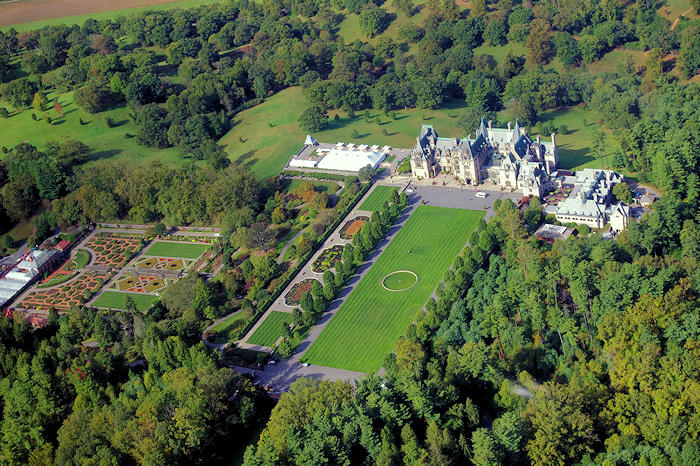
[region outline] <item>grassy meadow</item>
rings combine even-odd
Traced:
[[[282,333],[282,322],[286,322],[290,323],[292,319],[292,315],[288,312],[272,311],[261,324],[246,342],[250,344],[266,346],[272,348],[274,348],[277,341]]]
[[[90,160],[110,159],[127,160],[157,160],[167,163],[173,163],[183,158],[178,148],[159,149],[146,147],[138,143],[136,137],[126,138],[127,133],[135,135],[138,131],[128,117],[128,110],[124,105],[94,115],[83,111],[74,103],[72,91],[60,95],[56,92],[49,93],[47,97],[50,102],[48,110],[39,112],[32,108],[19,112],[4,101],[0,101],[0,105],[12,113],[9,118],[0,120],[0,146],[9,148],[26,141],[42,150],[49,141],[63,142],[67,139],[76,139],[86,144],[91,150]],[[53,106],[57,100],[63,108],[63,116],[57,115]],[[117,126],[110,129],[106,122],[108,117],[112,118]],[[46,113],[53,120],[49,125],[45,118]],[[32,120],[32,114],[37,115],[37,121]],[[6,154],[0,152],[0,159]]]
[[[313,364],[369,373],[375,372],[381,367],[384,357],[391,351],[394,344],[440,282],[442,274],[449,268],[452,261],[465,245],[471,233],[483,216],[483,212],[427,206],[419,206],[359,283],[305,354],[303,359]],[[396,292],[383,289],[382,282],[385,277],[393,272],[405,270],[413,272],[419,277],[417,283],[407,290]]]
[[[297,120],[302,111],[308,105],[300,87],[292,87],[279,92],[254,108],[243,111],[234,117],[233,128],[220,140],[232,160],[248,165],[261,178],[277,175],[283,169],[289,158],[303,147],[306,132],[300,128]],[[441,110],[411,109],[396,111],[396,120],[380,111],[369,110],[370,121],[365,121],[364,112],[357,112],[354,118],[349,118],[344,111],[329,111],[330,119],[328,129],[312,134],[321,142],[353,141],[357,143],[387,145],[394,147],[412,147],[419,132],[422,124],[433,124],[438,132],[446,135],[467,133],[458,126],[457,119],[465,105],[462,99],[447,101]],[[338,114],[337,122],[333,117]]]

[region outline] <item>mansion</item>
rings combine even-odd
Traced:
[[[541,197],[548,188],[558,164],[558,155],[555,134],[551,133],[551,142],[543,142],[539,135],[534,142],[529,138],[525,129],[516,121],[513,127],[509,122],[507,128],[492,128],[490,120],[487,124],[483,118],[474,138],[441,138],[431,125],[423,125],[413,150],[410,162],[413,177],[432,178],[442,172],[450,173],[463,183],[475,185],[483,181],[488,180],[503,188],[521,189],[525,196],[531,195]]]

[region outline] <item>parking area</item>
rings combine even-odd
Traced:
[[[504,200],[509,197],[514,203],[522,198],[522,193],[517,191],[515,192],[491,191],[480,189],[454,187],[432,186],[416,186],[412,183],[405,191],[409,197],[412,204],[415,201],[428,205],[473,210],[482,210],[486,209],[486,218],[493,216],[493,205],[496,199]],[[477,197],[478,192],[486,193],[486,198]]]

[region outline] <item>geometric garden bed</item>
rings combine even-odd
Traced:
[[[21,308],[41,310],[47,310],[52,307],[61,310],[68,310],[75,305],[79,306],[86,302],[104,283],[110,275],[103,273],[95,273],[83,272],[74,280],[61,287],[56,287],[49,289],[37,289],[26,296],[18,306]]]
[[[320,255],[316,258],[312,264],[312,271],[316,273],[322,273],[334,267],[337,261],[341,260],[341,258],[344,247],[343,245],[335,245],[322,251]]]
[[[345,240],[352,240],[354,235],[359,232],[363,225],[371,220],[366,216],[359,216],[347,221],[339,233],[340,237]]]
[[[302,297],[306,292],[310,292],[313,286],[314,282],[319,282],[315,279],[309,278],[301,281],[295,284],[285,296],[285,304],[289,306],[298,306],[300,303]]]

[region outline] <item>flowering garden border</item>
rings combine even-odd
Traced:
[[[318,282],[318,280],[312,278],[308,278],[296,283],[285,296],[285,303],[289,306],[296,306],[300,304],[301,298],[308,290],[310,292],[313,286],[313,282]]]
[[[344,245],[334,245],[325,249],[324,249],[312,263],[312,271],[315,273],[322,273],[334,267],[337,261],[341,260]]]
[[[345,240],[352,240],[353,236],[360,231],[361,227],[366,223],[370,221],[370,218],[366,216],[358,216],[350,220],[348,220],[342,228],[339,233],[340,237]],[[357,222],[362,222],[355,232],[351,233],[346,232]]]

